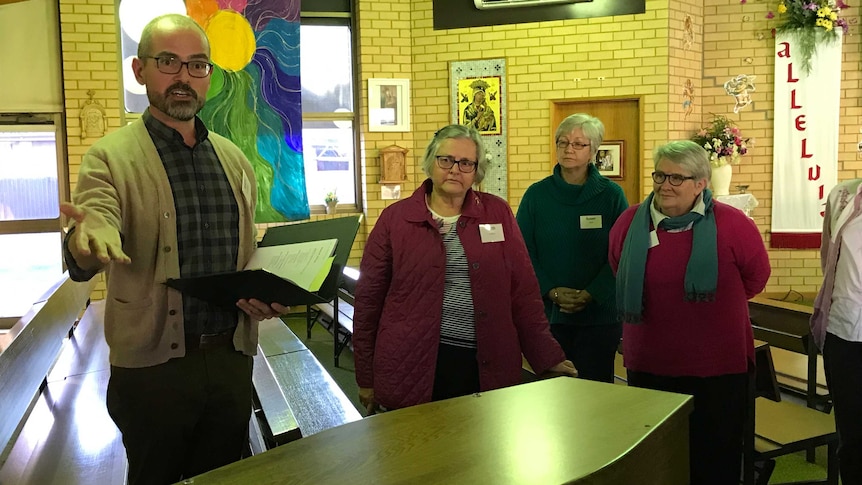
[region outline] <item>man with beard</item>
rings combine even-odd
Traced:
[[[287,312],[288,308],[255,300],[239,300],[234,309],[214,307],[164,286],[166,279],[243,269],[255,246],[256,181],[248,160],[231,141],[208,131],[196,114],[203,108],[212,70],[209,42],[203,30],[189,17],[172,14],[156,18],[143,29],[137,56],[132,65],[137,81],[145,87],[151,105],[140,119],[102,138],[85,153],[72,203],[61,204],[61,212],[70,218],[70,229],[63,246],[72,279],[88,280],[104,269],[108,277],[104,323],[106,339],[110,349],[111,374],[106,397],[108,412],[122,433],[129,463],[128,484],[170,484],[240,459],[246,446],[252,399],[252,359],[257,347],[257,321]]]

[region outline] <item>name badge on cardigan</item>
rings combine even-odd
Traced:
[[[503,242],[505,239],[502,224],[480,224],[479,227],[480,235],[482,243]]]
[[[581,215],[580,218],[580,229],[602,229],[602,215]]]
[[[251,187],[251,183],[245,171],[243,171],[242,178],[241,187],[241,191],[243,196],[246,201],[254,201]]]

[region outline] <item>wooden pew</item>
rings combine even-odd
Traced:
[[[330,428],[361,419],[361,416],[352,403],[304,343],[279,319],[271,319],[261,323],[261,330],[259,342],[259,353],[264,361],[266,368],[274,380],[290,411],[298,431],[290,430],[290,420],[286,417],[287,427],[271,423],[272,430],[285,429],[289,433],[299,433],[303,438]],[[297,438],[297,434],[287,435],[284,442]],[[258,389],[258,396],[262,392]],[[268,414],[267,421],[271,419]],[[282,416],[286,415],[282,410]]]
[[[258,352],[254,358],[253,381],[254,388],[253,417],[251,431],[251,445],[253,455],[302,437],[302,433],[292,409],[266,357],[301,350],[307,350],[306,346],[286,327],[280,319],[274,318],[260,322]],[[254,439],[256,432],[260,434],[262,443],[257,443]]]
[[[19,431],[45,383],[49,371],[59,355],[64,339],[68,335],[88,301],[95,282],[80,283],[72,281],[66,272],[61,279],[45,293],[11,329],[4,339],[0,352],[0,401],[2,405],[0,416],[0,465],[4,462]]]
[[[0,470],[0,483],[14,483],[18,485],[59,485],[124,483],[126,473],[125,453],[120,434],[107,412],[105,405],[105,394],[110,374],[107,346],[105,342],[103,320],[104,302],[96,301],[87,308],[71,335],[63,344],[59,357],[47,377],[46,382],[10,451],[8,458]]]
[[[769,343],[771,348],[777,351],[772,354],[778,382],[783,389],[800,394],[805,398],[809,407],[813,408],[820,407],[826,410],[830,408],[828,391],[823,373],[822,358],[818,359],[818,350],[810,335],[809,321],[813,308],[806,306],[757,296],[749,300],[749,311],[755,338]],[[777,352],[779,348],[788,352]]]

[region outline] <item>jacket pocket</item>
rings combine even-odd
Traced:
[[[122,353],[153,347],[160,337],[162,332],[157,328],[152,298],[127,301],[115,298],[108,300],[105,315],[105,335],[108,345],[114,350]]]

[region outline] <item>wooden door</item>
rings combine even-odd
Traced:
[[[551,112],[551,153],[556,153],[553,136],[559,123],[568,116],[575,113],[587,113],[600,119],[605,127],[605,141],[623,141],[620,177],[611,178],[622,187],[630,205],[640,203],[643,197],[641,190],[642,166],[640,143],[640,129],[641,125],[640,104],[639,99],[608,99],[610,100],[553,101]],[[557,160],[551,160],[550,169],[552,171]]]

